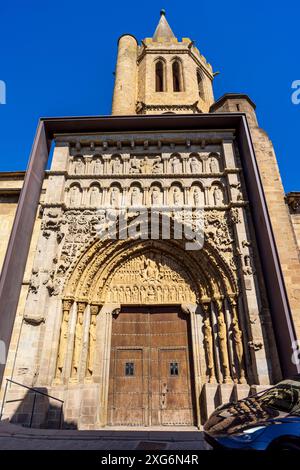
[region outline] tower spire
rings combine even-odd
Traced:
[[[160,12],[160,19],[154,34],[153,37],[153,41],[155,42],[164,41],[168,41],[171,39],[175,38],[175,36],[171,28],[168,23],[165,14],[166,16],[166,12],[163,8]]]

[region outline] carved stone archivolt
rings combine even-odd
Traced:
[[[85,376],[87,380],[93,379],[95,354],[97,339],[97,318],[100,305],[137,304],[135,305],[152,304],[202,305],[203,314],[202,322],[203,328],[203,344],[207,369],[207,378],[210,383],[219,382],[244,381],[245,375],[243,340],[236,305],[232,300],[231,307],[231,322],[227,324],[224,298],[232,299],[237,297],[237,286],[234,280],[234,275],[212,245],[205,246],[201,253],[187,253],[180,241],[120,241],[96,243],[82,255],[64,289],[64,296],[73,300],[77,305],[76,323],[72,348],[72,362],[70,372],[70,380],[78,380],[78,373],[83,344],[84,319],[87,306],[90,306],[88,330],[88,348],[85,364]],[[62,358],[66,351],[66,335],[70,304],[67,299],[63,304],[63,316],[57,365],[57,378],[61,375],[64,362]],[[214,340],[214,330],[218,334]]]

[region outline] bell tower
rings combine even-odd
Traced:
[[[120,37],[118,45],[118,52],[112,110],[112,114],[117,115],[177,113],[207,113],[214,102],[212,83],[214,76],[211,66],[189,38],[184,38],[180,41],[176,38],[166,19],[165,10],[161,10],[159,22],[152,38],[145,38],[139,45],[134,36],[127,34]]]

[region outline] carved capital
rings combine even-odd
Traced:
[[[91,315],[97,315],[99,312],[99,305],[91,305],[90,308]]]
[[[68,299],[64,299],[66,300],[63,300],[62,306],[63,312],[68,311],[70,311],[73,301]]]
[[[228,297],[229,304],[230,304],[232,308],[235,308],[237,305],[237,299],[234,297]]]
[[[86,306],[86,303],[84,302],[78,302],[77,305],[77,310],[78,314],[83,314],[85,310]]]
[[[195,313],[197,308],[197,304],[181,304],[181,307],[182,311],[186,314],[190,314]]]
[[[202,301],[201,305],[205,314],[205,316],[208,316],[210,313],[211,305],[211,301],[209,300],[205,300],[207,301]]]
[[[223,302],[222,298],[215,298],[214,300],[217,310],[218,314],[222,313],[223,311]]]

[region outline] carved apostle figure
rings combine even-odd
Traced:
[[[97,309],[98,312],[98,307],[91,306],[91,317],[89,331],[89,344],[88,359],[88,363],[87,368],[90,375],[91,376],[93,375],[94,359],[95,355],[96,343],[96,333],[97,317],[97,313],[93,313],[93,309]]]
[[[220,352],[221,360],[223,371],[223,382],[227,384],[230,380],[229,367],[228,353],[227,344],[227,334],[226,325],[223,317],[223,313],[219,311],[217,320],[218,326],[218,335]]]
[[[79,204],[79,202],[80,190],[78,186],[72,186],[70,189],[70,205],[73,207]]]
[[[190,159],[190,163],[191,173],[194,174],[199,173],[201,168],[200,169],[200,164],[196,156],[192,156]]]
[[[96,186],[92,186],[90,189],[90,205],[93,206],[98,206],[99,204],[99,188]]]
[[[60,332],[59,348],[58,352],[57,371],[57,377],[60,377],[62,375],[67,347],[68,335],[69,316],[71,303],[66,304],[64,300],[63,311],[63,317]]]
[[[163,172],[163,163],[161,161],[161,157],[159,156],[154,160],[153,164],[152,171],[154,174],[158,174]]]
[[[199,187],[195,187],[193,193],[193,202],[196,207],[203,206],[204,206],[203,195],[203,193]]]
[[[236,317],[232,319],[232,330],[233,340],[235,348],[238,365],[239,371],[238,371],[240,379],[239,382],[242,383],[245,381],[245,377],[243,360],[244,354],[243,346],[242,333],[239,327],[238,321]]]
[[[142,195],[140,188],[139,188],[135,186],[132,188],[131,197],[131,205],[134,206],[141,205],[142,203],[141,197]]]
[[[181,189],[175,186],[173,192],[173,201],[174,205],[178,206],[182,204],[182,193]]]
[[[82,160],[80,159],[79,159],[75,161],[74,170],[75,174],[80,174],[84,173],[84,164]]]
[[[114,174],[118,174],[122,173],[122,165],[119,158],[114,158],[112,161],[112,173]]]
[[[215,158],[211,158],[210,161],[210,171],[211,173],[215,173],[219,170],[218,169],[217,163]]]
[[[172,171],[172,173],[181,173],[182,171],[182,164],[179,158],[180,157],[175,156],[171,161]]]
[[[214,366],[213,353],[213,341],[212,330],[209,317],[207,316],[204,320],[203,324],[204,324],[203,332],[204,334],[204,341],[205,349],[207,357],[207,366],[209,379],[209,383],[211,383],[213,379],[213,370]]]
[[[74,347],[73,356],[72,367],[72,371],[71,375],[73,378],[76,377],[78,372],[81,352],[82,348],[83,328],[83,306],[79,305],[78,306],[78,313],[76,325],[75,330]]]
[[[110,191],[110,205],[113,207],[115,207],[119,205],[120,193],[119,187],[113,186]]]
[[[101,159],[99,158],[97,158],[94,163],[93,173],[96,174],[101,174],[102,172],[102,166]]]
[[[152,189],[151,198],[151,204],[155,206],[156,206],[160,205],[161,201],[161,192],[159,187],[154,186]]]
[[[213,190],[214,205],[217,206],[221,205],[223,202],[223,193],[220,187],[216,186],[215,186]]]

